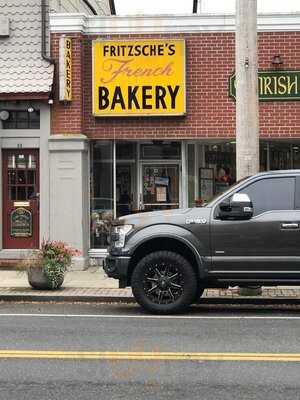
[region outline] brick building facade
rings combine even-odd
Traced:
[[[61,16],[54,16],[51,20],[51,54],[58,62],[59,56],[59,40],[62,35],[72,38],[72,68],[73,96],[71,102],[60,102],[57,95],[59,86],[57,73],[55,80],[51,124],[52,139],[58,148],[62,142],[69,157],[75,142],[86,156],[79,166],[81,178],[74,173],[73,178],[79,180],[79,188],[85,187],[86,193],[75,206],[85,218],[85,231],[80,230],[84,249],[92,249],[91,254],[100,254],[105,247],[105,219],[131,212],[197,205],[223,190],[235,180],[235,100],[229,96],[229,80],[235,69],[235,51],[234,20],[232,16],[195,15],[187,16],[65,18]],[[186,114],[179,116],[149,116],[117,117],[113,115],[104,117],[94,116],[92,110],[93,59],[92,52],[93,39],[105,42],[113,40],[165,40],[184,39],[186,48]],[[300,15],[273,14],[258,16],[258,56],[259,72],[269,73],[261,78],[261,89],[269,99],[259,103],[260,129],[260,164],[262,170],[300,168],[300,103],[297,95],[300,90],[300,79],[296,72],[300,65]],[[68,197],[69,189],[65,189],[64,197]],[[279,56],[279,63],[274,61],[274,56]],[[60,191],[64,192],[64,188],[59,184]],[[68,232],[60,232],[64,237]]]
[[[73,64],[76,81],[74,85],[74,100],[70,105],[65,106],[56,102],[53,108],[52,117],[52,133],[84,133],[91,138],[116,138],[120,139],[151,138],[155,137],[159,139],[168,138],[192,139],[199,138],[231,138],[235,136],[235,101],[227,95],[229,91],[228,82],[229,76],[234,72],[235,54],[235,44],[234,33],[202,33],[137,35],[130,35],[130,39],[161,38],[185,38],[187,50],[187,115],[182,117],[134,119],[106,118],[94,118],[91,111],[92,91],[92,40],[100,37],[95,35],[75,34],[68,36],[73,37]],[[300,101],[279,101],[277,102],[260,102],[260,138],[299,138],[300,132]],[[278,70],[272,63],[273,55],[281,54],[283,62],[279,70],[298,70],[300,63],[300,32],[258,32],[258,50],[259,70]],[[52,37],[52,55],[58,59],[58,46],[59,34],[55,33]],[[128,39],[128,35],[101,35],[101,39]]]

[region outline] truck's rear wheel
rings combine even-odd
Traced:
[[[195,272],[189,262],[183,257],[176,253],[168,251],[157,251],[149,254],[140,260],[133,272],[131,281],[133,293],[138,303],[148,311],[156,313],[172,313],[179,312],[183,310],[192,303],[196,296],[197,290],[197,280]]]

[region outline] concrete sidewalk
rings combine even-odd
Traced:
[[[101,267],[91,267],[84,271],[71,271],[66,273],[65,280],[62,288],[58,290],[52,291],[38,290],[32,289],[28,283],[26,272],[7,270],[0,270],[0,301],[72,301],[125,302],[134,302],[130,288],[122,289],[118,289],[118,281],[107,277]],[[200,301],[206,303],[255,303],[259,302],[266,303],[284,303],[300,304],[300,287],[285,287],[263,288],[262,296],[252,297],[243,297],[239,296],[236,288],[228,289],[206,289]]]

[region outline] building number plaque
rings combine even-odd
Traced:
[[[11,236],[18,237],[27,237],[32,236],[32,213],[28,210],[24,208],[16,208],[18,209],[14,209],[11,213]]]

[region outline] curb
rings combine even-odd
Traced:
[[[43,295],[37,294],[39,295],[0,295],[0,301],[11,302],[57,302],[74,303],[78,302],[95,303],[125,303],[123,304],[137,303],[133,297],[117,296],[92,296],[84,295],[80,296],[76,295],[68,295],[70,296],[63,295]]]
[[[5,294],[0,296],[0,302],[55,302],[74,303],[78,302],[93,303],[113,303],[136,304],[136,302],[133,296],[107,295],[62,295],[22,294]],[[300,305],[300,299],[292,297],[274,297],[270,298],[262,297],[241,297],[237,298],[219,297],[206,297],[201,299],[197,304],[200,305],[271,305]]]

